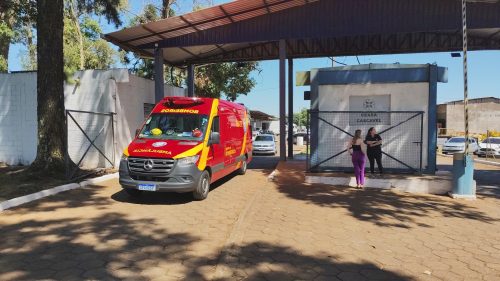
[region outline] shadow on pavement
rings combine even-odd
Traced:
[[[304,172],[298,164],[286,162],[287,164],[280,163],[278,169],[279,173],[275,181],[279,191],[291,198],[304,201],[324,207],[337,208],[342,208],[350,212],[352,216],[362,221],[367,221],[380,226],[390,227],[409,228],[416,226],[425,227],[432,227],[424,222],[426,216],[437,216],[475,220],[490,223],[498,221],[478,209],[446,197],[393,192],[375,189],[357,190],[349,187],[315,184],[311,185],[305,183]]]
[[[260,155],[258,156],[254,155],[252,159],[252,160],[248,166],[248,169],[253,170],[263,170],[270,173],[271,172],[275,169],[279,161],[279,156],[266,156]]]
[[[341,262],[337,257],[328,255],[324,253],[313,256],[302,254],[292,248],[263,242],[255,242],[249,244],[238,246],[234,245],[230,248],[228,258],[222,258],[217,266],[227,268],[229,273],[223,277],[219,276],[215,276],[212,280],[333,280],[413,280],[413,278],[383,269],[369,262],[359,263]],[[187,280],[196,280],[203,279],[203,275],[199,271],[195,270],[186,276]],[[192,267],[195,268],[206,263],[211,264],[212,259],[193,260]]]
[[[145,205],[180,205],[189,203],[194,201],[193,197],[191,192],[186,193],[164,192],[143,192],[139,197],[135,198],[128,195],[124,190],[120,190],[111,196],[111,199],[119,202],[126,203]],[[235,173],[233,173],[217,181],[210,186],[210,192],[214,190],[225,184],[236,176],[239,176]]]
[[[376,265],[369,263],[345,263],[325,254],[312,256],[302,254],[291,248],[259,242],[230,248],[230,259],[225,259],[217,250],[212,254],[197,256],[191,247],[195,244],[208,241],[187,233],[171,232],[167,229],[158,227],[153,219],[129,220],[122,213],[110,213],[91,219],[55,219],[43,221],[29,220],[11,225],[2,225],[2,242],[0,246],[0,280],[38,280],[42,279],[69,280],[137,280],[162,279],[168,276],[186,280],[232,280],[246,278],[250,280],[260,279],[273,280],[303,279],[311,280],[320,275],[326,276],[326,280],[338,280],[334,277],[357,279],[364,277],[381,280],[410,280],[410,278],[387,270],[379,269]],[[229,268],[230,276],[215,278],[211,276],[216,266]]]
[[[168,261],[174,263],[192,258],[186,249],[191,244],[197,242],[199,238],[186,233],[171,233],[164,229],[156,228],[154,220],[148,219],[136,220],[132,221],[125,219],[123,214],[109,213],[94,219],[64,219],[43,221],[29,220],[12,225],[2,226],[2,242],[0,246],[0,280],[39,280],[44,279],[67,280],[110,280],[131,278],[136,280],[141,277],[141,271],[153,266],[160,261]]]

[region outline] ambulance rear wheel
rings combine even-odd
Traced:
[[[246,157],[242,160],[240,168],[237,171],[238,174],[240,175],[244,175],[246,173],[247,167]]]
[[[196,188],[193,192],[193,196],[195,200],[203,200],[207,198],[209,192],[210,186],[210,174],[205,170],[200,177]]]

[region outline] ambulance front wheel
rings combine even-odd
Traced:
[[[193,196],[195,200],[203,200],[207,198],[209,192],[210,186],[210,174],[205,169],[200,177],[197,185],[195,190],[193,192]]]

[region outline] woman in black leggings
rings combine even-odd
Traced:
[[[382,151],[381,149],[382,141],[381,137],[377,134],[375,128],[374,127],[370,128],[365,138],[365,143],[367,146],[367,154],[369,161],[371,174],[374,174],[374,163],[376,159],[377,164],[380,174],[384,173],[383,172],[383,168],[381,160],[382,158]]]

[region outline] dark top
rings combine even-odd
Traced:
[[[352,145],[353,152],[354,151],[363,151],[361,149],[361,145]]]
[[[381,152],[381,145],[373,146],[369,146],[367,142],[372,141],[380,141],[382,140],[380,136],[377,134],[376,134],[372,137],[371,135],[367,135],[365,139],[364,143],[367,144],[367,152]]]

